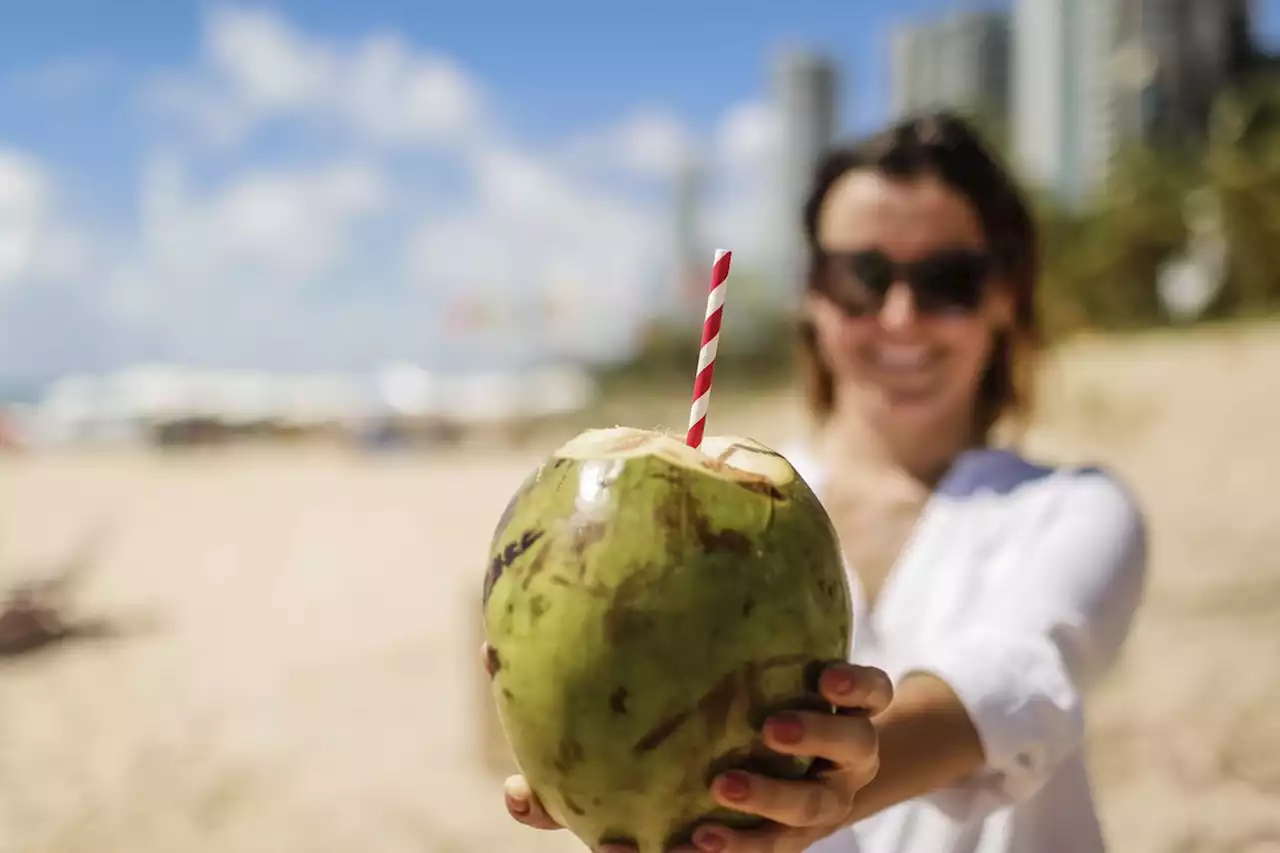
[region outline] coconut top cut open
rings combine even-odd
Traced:
[[[692,448],[681,437],[660,431],[619,426],[585,431],[562,446],[554,455],[559,458],[578,460],[619,460],[653,456],[677,466],[698,470],[711,476],[734,482],[766,481],[774,486],[783,486],[795,478],[794,470],[783,456],[753,439],[734,436],[705,436],[700,448]]]

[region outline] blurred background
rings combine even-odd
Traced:
[[[1175,853],[1280,851],[1280,449],[1280,0],[864,0],[854,3],[440,4],[386,0],[229,5],[155,0],[51,0],[0,7],[0,853],[292,853],[578,849],[564,833],[533,833],[507,820],[498,785],[507,769],[478,659],[480,578],[492,523],[538,458],[584,426],[684,427],[713,249],[735,251],[709,428],[783,445],[804,429],[791,365],[801,243],[797,211],[818,152],[908,110],[947,104],[977,120],[1035,196],[1046,238],[1043,319],[1051,340],[1029,450],[1059,461],[1103,461],[1132,483],[1152,520],[1152,587],[1125,656],[1091,708],[1089,753],[1113,849]]]

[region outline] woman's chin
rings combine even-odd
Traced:
[[[879,421],[890,430],[908,430],[915,431],[947,428],[954,420],[954,409],[943,390],[934,388],[886,389],[880,399],[881,409]]]

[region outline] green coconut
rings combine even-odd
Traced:
[[[593,848],[605,842],[634,842],[642,853],[660,853],[709,820],[749,827],[751,818],[717,806],[707,788],[714,775],[734,767],[795,779],[811,771],[812,760],[778,755],[761,744],[760,727],[767,714],[788,708],[830,709],[815,695],[816,672],[825,661],[847,659],[852,628],[849,586],[833,526],[813,492],[783,456],[748,438],[707,437],[699,451],[662,432],[619,428],[587,431],[567,443],[540,466],[517,491],[497,525],[484,584],[485,623],[494,698],[514,759],[551,816]]]

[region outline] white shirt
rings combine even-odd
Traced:
[[[1144,519],[1128,491],[1112,477],[1096,469],[1052,469],[1034,465],[1010,451],[982,450],[963,455],[929,500],[911,538],[886,581],[873,612],[869,611],[855,571],[850,573],[854,604],[853,661],[885,669],[896,682],[909,672],[926,670],[947,682],[967,709],[986,751],[986,768],[960,785],[892,807],[811,847],[809,853],[1101,853],[1104,845],[1081,749],[1085,728],[1082,695],[1112,663],[1126,635],[1143,592],[1147,567]],[[785,454],[817,494],[822,495],[825,472],[807,451],[797,448]]]

